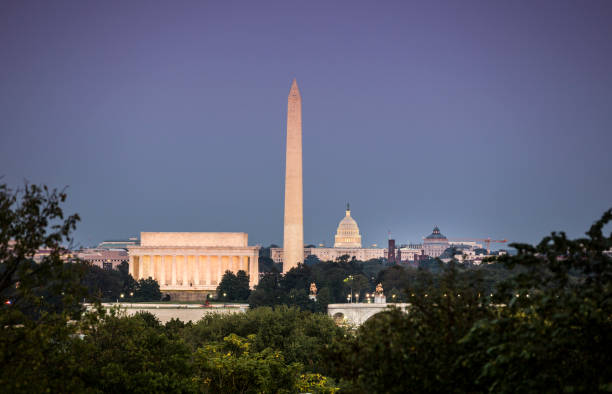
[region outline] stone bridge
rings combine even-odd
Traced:
[[[328,304],[328,315],[333,318],[337,324],[348,324],[358,326],[362,324],[376,313],[381,312],[392,306],[396,307],[402,310],[406,311],[410,304],[406,303],[382,303],[378,304],[374,303],[345,303],[341,304]]]
[[[181,320],[184,322],[193,321],[194,323],[202,319],[205,315],[215,313],[219,314],[234,313],[245,313],[249,308],[249,304],[212,304],[208,306],[193,304],[176,304],[154,303],[103,303],[102,306],[106,309],[117,308],[129,315],[133,315],[139,312],[149,312],[154,315],[164,324],[173,318]],[[87,304],[87,309],[92,309],[93,305]]]

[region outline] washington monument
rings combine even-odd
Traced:
[[[285,184],[284,236],[283,247],[283,274],[304,260],[303,225],[303,194],[302,171],[302,131],[301,108],[301,97],[297,83],[294,78],[288,97],[287,128],[286,161]]]

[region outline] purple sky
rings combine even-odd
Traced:
[[[68,212],[77,212],[83,217],[75,236],[82,245],[135,235],[142,231],[248,231],[251,244],[282,243],[284,154],[286,102],[292,77],[297,77],[303,100],[304,206],[305,241],[330,243],[348,200],[366,243],[385,243],[388,229],[399,242],[419,242],[437,224],[448,237],[489,237],[534,242],[553,230],[564,230],[577,237],[612,204],[612,1],[406,2],[313,1],[243,2],[219,1],[0,1],[0,174],[11,187],[21,186],[24,180],[58,187],[69,186]]]

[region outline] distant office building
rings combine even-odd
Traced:
[[[450,245],[448,240],[445,236],[441,234],[440,229],[436,226],[431,234],[424,239],[423,246],[424,254],[434,258],[440,256]]]
[[[139,241],[137,237],[132,237],[126,240],[110,240],[101,242],[95,249],[122,249],[127,250],[130,246],[139,246]]]
[[[477,242],[478,241],[449,241],[449,246],[452,247],[462,249],[474,250],[479,249],[483,249],[483,245],[482,244]]]
[[[52,249],[38,249],[33,256],[33,260],[38,263],[42,261],[46,258],[50,256],[53,251]],[[68,261],[72,259],[74,255],[71,251],[67,249],[63,249],[60,253],[60,259],[63,261]],[[9,243],[9,248],[10,246],[10,241]]]
[[[360,261],[366,261],[374,259],[386,259],[387,249],[383,248],[336,248],[314,247],[309,248],[305,247],[304,250],[304,260],[310,256],[314,256],[323,261],[335,261],[339,258],[347,254],[351,260],[353,258]],[[270,256],[275,262],[279,263],[283,262],[283,248],[270,248]]]
[[[401,245],[398,250],[399,258],[401,262],[411,261],[415,261],[421,259],[425,256],[422,244],[409,244],[405,245]]]
[[[90,263],[93,265],[106,269],[116,269],[122,262],[128,263],[129,259],[127,250],[111,250],[100,248],[92,248],[90,249],[83,249],[75,253],[75,257]]]

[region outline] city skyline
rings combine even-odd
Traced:
[[[578,237],[610,204],[612,193],[612,159],[606,149],[611,145],[612,55],[608,49],[612,8],[606,1],[581,5],[552,2],[488,6],[481,2],[468,2],[463,6],[397,3],[375,8],[353,1],[347,16],[342,5],[264,6],[185,3],[180,7],[135,2],[115,7],[56,1],[53,5],[1,4],[0,11],[8,17],[0,27],[0,44],[6,57],[0,79],[5,91],[0,96],[0,176],[12,187],[21,187],[23,180],[68,190],[67,211],[82,215],[75,236],[79,244],[90,246],[107,239],[132,237],[143,231],[247,231],[251,243],[282,245],[285,109],[286,92],[292,79],[297,77],[304,102],[304,243],[330,243],[348,200],[363,234],[363,245],[384,244],[389,230],[398,242],[421,240],[437,224],[448,237],[487,237],[532,242],[557,229]]]

